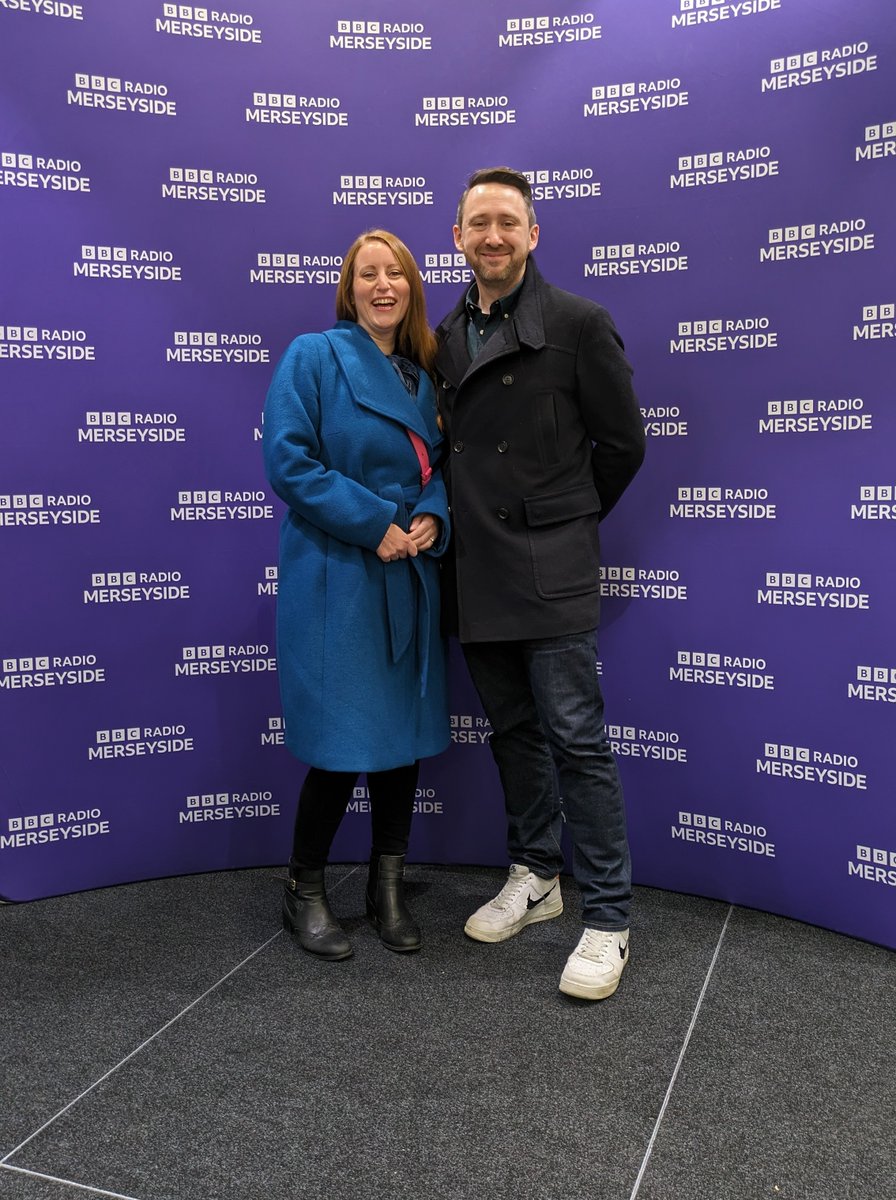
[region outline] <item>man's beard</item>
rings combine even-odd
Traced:
[[[525,263],[525,258],[511,255],[498,264],[489,264],[479,257],[472,261],[468,259],[469,264],[476,275],[477,274],[485,281],[491,283],[504,283],[516,278],[521,274]]]

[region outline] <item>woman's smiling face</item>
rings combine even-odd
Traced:
[[[358,322],[385,353],[393,353],[397,329],[406,315],[409,307],[410,285],[390,248],[384,242],[370,241],[361,246],[355,260],[353,274],[353,298]]]

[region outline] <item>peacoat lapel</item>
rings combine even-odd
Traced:
[[[512,319],[504,322],[471,362],[467,346],[466,291],[460,301],[439,327],[441,345],[437,360],[438,371],[455,388],[471,376],[495,360],[519,350],[521,344],[534,349],[543,349],[545,338],[540,293],[543,281],[531,255],[528,260],[523,285]]]

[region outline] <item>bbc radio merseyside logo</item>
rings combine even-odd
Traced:
[[[869,341],[896,338],[896,305],[892,302],[881,303],[862,307],[862,319],[860,324],[853,326],[853,340]]]
[[[76,73],[74,77],[75,87],[67,90],[67,103],[85,108],[93,108],[155,116],[177,116],[176,102],[168,99],[168,86],[160,83],[125,80],[118,78],[92,74]]]
[[[174,663],[174,677],[259,673],[277,670],[276,658],[272,656],[267,644],[256,645],[212,645],[183,647],[181,661]]]
[[[670,174],[670,189],[719,185],[773,177],[779,174],[780,161],[771,157],[772,152],[770,146],[758,146],[698,153],[678,157],[678,171]]]
[[[95,604],[150,602],[190,599],[190,587],[184,582],[180,570],[146,572],[142,571],[111,571],[90,573],[90,587],[83,590],[83,604]]]
[[[775,262],[843,254],[875,249],[873,232],[867,231],[865,218],[852,218],[829,222],[813,223],[768,229],[767,245],[759,248],[759,262]]]
[[[414,114],[414,127],[452,127],[516,124],[516,110],[511,107],[508,96],[443,96],[433,97],[422,97],[422,110]]]
[[[896,666],[888,665],[859,665],[856,669],[856,681],[848,683],[847,694],[848,698],[881,703],[896,704]]]
[[[77,441],[95,443],[134,443],[160,445],[186,442],[186,432],[175,413],[153,413],[122,411],[89,411],[84,414],[84,425],[77,430]]]
[[[870,594],[861,591],[862,583],[859,577],[829,576],[792,572],[767,572],[765,578],[765,587],[757,590],[757,603],[761,605],[785,606],[805,608],[812,607],[848,610],[868,610],[870,606]]]
[[[850,505],[850,518],[854,520],[896,520],[896,485],[892,484],[884,485],[862,485],[859,489],[859,503]]]
[[[325,285],[330,286],[338,284],[342,257],[338,255],[301,254],[297,252],[279,252],[265,251],[257,253],[255,266],[249,268],[249,282],[266,285],[295,285],[302,286]]]
[[[17,849],[60,842],[78,841],[85,838],[110,834],[110,822],[102,817],[102,811],[99,807],[62,813],[42,813],[8,818],[6,833],[0,832],[0,850]]]
[[[336,33],[329,36],[329,48],[356,51],[431,51],[432,39],[426,32],[423,22],[395,22],[375,20],[336,20]]]
[[[171,724],[159,726],[118,728],[96,731],[94,743],[87,748],[88,761],[105,761],[116,759],[190,752],[194,751],[194,738],[187,735],[187,728],[182,724]]]
[[[173,335],[173,345],[166,348],[165,362],[224,364],[230,365],[268,363],[270,359],[269,350],[263,346],[262,336],[256,333],[213,331],[176,331]]]
[[[593,246],[591,252],[591,261],[584,264],[584,277],[627,276],[687,271],[688,259],[686,254],[681,253],[681,244],[677,241],[658,241],[646,243],[624,243]]]
[[[774,434],[832,432],[871,430],[873,426],[873,414],[864,411],[865,401],[859,397],[840,397],[828,399],[810,399],[774,401],[767,402],[767,415],[759,419],[758,432]]]
[[[687,585],[680,583],[680,574],[676,569],[662,568],[639,568],[632,566],[601,566],[599,570],[601,596],[608,597],[637,599],[642,598],[649,599],[683,601],[687,600]]]
[[[759,487],[747,487],[689,486],[677,488],[677,501],[669,506],[669,516],[673,519],[685,519],[776,520],[776,503],[769,502],[767,489]]]
[[[205,168],[179,167],[169,167],[169,182],[162,184],[162,197],[175,200],[219,203],[266,204],[266,190],[259,186],[258,176],[253,173],[213,170]]]
[[[444,815],[444,803],[439,799],[436,789],[432,787],[416,787],[413,814],[426,815]],[[349,815],[366,814],[371,813],[371,808],[368,788],[363,786],[357,786],[353,789],[352,798],[345,809]]]
[[[507,19],[504,32],[498,32],[498,48],[512,47],[568,45],[573,43],[599,40],[602,36],[602,27],[595,23],[595,14],[589,13],[512,17]]]
[[[76,278],[87,278],[154,282],[163,281],[178,282],[182,281],[181,267],[175,263],[173,253],[168,250],[89,245],[82,245],[80,260],[73,261],[73,273]]]
[[[0,153],[0,186],[53,191],[90,193],[90,179],[82,173],[83,169],[80,160],[45,157],[33,154],[4,151]]]
[[[531,185],[533,203],[540,203],[545,201],[599,197],[601,193],[601,182],[594,178],[594,169],[590,167],[571,166],[563,168],[528,170],[522,172]]]
[[[778,333],[770,327],[770,318],[763,316],[747,316],[749,317],[702,319],[678,323],[676,338],[670,339],[669,348],[670,353],[709,353],[776,348],[778,344]]]
[[[676,405],[669,406],[643,407],[640,410],[644,423],[646,437],[683,437],[688,436],[688,422],[681,419],[681,409]]]
[[[671,833],[673,840],[685,841],[715,848],[771,858],[775,858],[775,844],[768,840],[768,832],[765,826],[698,813],[679,812],[677,824],[672,824]]]
[[[867,126],[864,133],[864,143],[855,147],[855,158],[856,162],[864,160],[868,161],[889,157],[896,157],[896,121],[889,121],[884,123]]]
[[[854,755],[775,743],[764,743],[764,756],[756,758],[756,773],[765,775],[831,786],[867,791],[867,775],[859,771],[859,759]]]
[[[710,24],[752,15],[760,15],[781,8],[782,0],[678,0],[679,11],[672,14],[671,23],[673,29],[705,24]]]
[[[590,103],[586,102],[583,107],[583,117],[608,117],[684,107],[688,105],[689,95],[679,77],[671,77],[620,83],[603,84],[592,87]]]
[[[295,126],[311,126],[346,127],[349,123],[349,114],[341,109],[342,101],[337,97],[311,97],[290,93],[253,92],[252,103],[245,108],[245,119],[247,123]]]
[[[162,3],[163,16],[155,18],[155,32],[218,41],[252,44],[262,44],[262,31],[254,26],[254,18],[251,14],[239,12],[221,11],[205,6],[188,5],[173,3]]]
[[[31,361],[45,360],[75,362],[96,361],[96,347],[87,342],[88,336],[87,331],[76,329],[51,329],[34,326],[8,325],[0,327],[0,359],[4,358]]]
[[[460,253],[425,253],[423,257],[424,268],[420,272],[423,282],[429,284],[460,284],[472,282],[472,273],[464,255]]]
[[[2,672],[0,676],[0,689],[15,690],[106,683],[105,668],[98,665],[97,656],[89,653],[57,656],[32,656],[2,659]]]
[[[190,795],[185,798],[185,807],[178,812],[178,824],[190,823],[199,824],[210,821],[237,820],[263,818],[277,818],[280,814],[280,804],[273,802],[273,794],[269,791],[254,791],[241,793],[222,792]]]
[[[680,735],[674,731],[643,729],[632,726],[607,725],[606,730],[612,752],[618,757],[639,758],[656,761],[687,763],[687,750],[681,743]]]
[[[450,714],[450,720],[451,740],[456,744],[462,744],[480,746],[485,745],[488,741],[491,731],[490,723],[484,716],[467,714]]]
[[[431,206],[435,200],[424,176],[394,176],[379,174],[341,175],[338,190],[332,191],[332,205],[337,206],[360,207],[381,207]]]
[[[274,513],[273,508],[263,490],[231,491],[215,490],[178,491],[178,505],[170,508],[170,520],[175,521],[211,521],[273,519]]]
[[[870,882],[896,887],[896,849],[879,848],[862,845],[856,845],[855,860],[848,862],[848,876],[856,876]]]
[[[683,650],[677,652],[677,663],[669,668],[669,680],[684,683],[774,691],[774,674],[768,673],[766,659],[756,657],[724,655],[714,652]]]
[[[94,507],[90,495],[72,494],[59,495],[28,493],[24,494],[0,494],[0,526],[76,526],[100,523],[100,510]]]
[[[836,47],[803,52],[771,59],[768,74],[762,78],[760,86],[761,92],[779,91],[842,79],[876,70],[878,66],[877,55],[869,53],[870,47],[866,41]]]
[[[29,12],[34,14],[72,20],[84,20],[83,9],[81,4],[69,3],[65,0],[2,0],[2,7],[23,12]]]

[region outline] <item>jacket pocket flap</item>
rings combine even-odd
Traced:
[[[601,505],[597,493],[592,484],[585,484],[556,493],[541,496],[525,497],[524,502],[527,524],[531,527],[545,526],[599,513]]]

